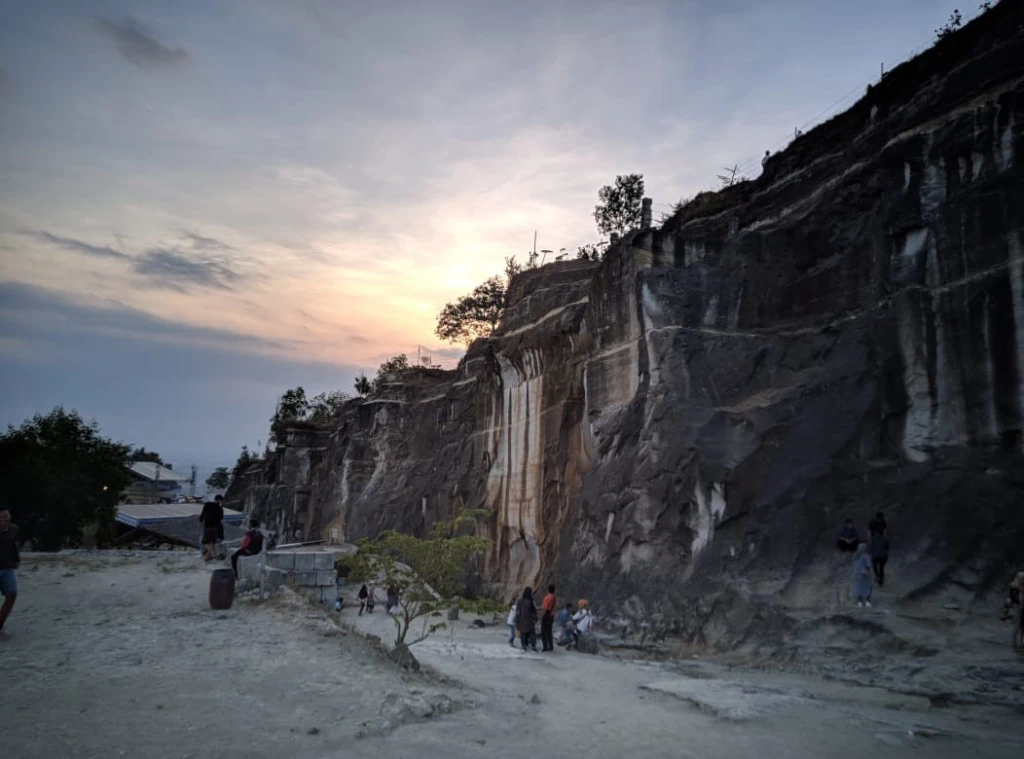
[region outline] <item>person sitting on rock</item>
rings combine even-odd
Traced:
[[[262,551],[263,545],[263,536],[259,528],[259,521],[252,518],[249,522],[249,529],[243,537],[239,550],[233,553],[230,560],[236,579],[238,579],[238,558],[241,556],[252,556],[257,555]]]
[[[589,602],[585,599],[578,600],[578,611],[572,616],[573,628],[571,633],[572,637],[572,641],[570,647],[574,646],[578,647],[580,637],[590,632],[592,628],[593,621],[593,617],[589,609]]]
[[[572,606],[568,602],[559,613],[556,619],[556,624],[560,631],[560,636],[557,644],[561,646],[567,645],[571,637],[571,628]]]
[[[844,552],[855,552],[860,542],[859,535],[855,527],[852,519],[847,519],[843,528],[840,532],[837,539],[837,545],[840,550]]]

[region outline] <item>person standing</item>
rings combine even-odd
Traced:
[[[509,645],[514,648],[515,646],[517,611],[517,600],[514,596],[510,602],[510,609],[507,618],[507,622],[510,632]]]
[[[857,546],[853,568],[853,593],[860,607],[871,607],[872,581],[872,564],[867,544],[862,542]]]
[[[11,515],[8,509],[0,509],[0,593],[4,597],[3,604],[0,608],[0,631],[2,631],[5,623],[13,608],[18,594],[16,571],[20,566],[20,554],[18,546],[18,528],[11,521]]]
[[[546,652],[554,650],[553,633],[554,616],[557,603],[557,599],[555,593],[555,586],[552,584],[547,587],[547,593],[542,602],[541,634],[542,650]]]
[[[535,627],[537,619],[537,610],[533,598],[532,588],[528,586],[524,590],[523,594],[517,604],[517,613],[516,622],[524,652],[528,647],[537,652]]]
[[[878,534],[885,535],[887,531],[887,524],[883,512],[877,512],[874,518],[869,523],[868,527],[870,535]]]
[[[201,540],[204,561],[209,561],[215,558],[215,547],[221,533],[224,513],[221,503],[222,497],[218,495],[214,501],[209,501],[205,503],[199,516],[199,520],[203,527]]]
[[[871,537],[871,557],[875,578],[880,588],[884,586],[885,576],[885,567],[889,553],[889,542],[883,532],[872,532]]]
[[[371,583],[367,588],[366,605],[366,609],[367,613],[372,614],[375,604],[375,588]]]
[[[360,605],[358,615],[360,616],[362,615],[367,603],[368,593],[368,589],[366,584],[363,584],[360,589],[358,593],[358,598]]]

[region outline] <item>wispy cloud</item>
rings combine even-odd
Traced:
[[[132,17],[127,17],[119,23],[105,19],[95,19],[95,27],[100,33],[114,43],[119,53],[127,60],[140,67],[156,67],[173,65],[183,63],[190,57],[183,47],[172,48],[158,41],[145,26]]]
[[[64,249],[74,251],[89,256],[114,259],[129,259],[127,255],[109,246],[97,246],[75,239],[53,234],[45,231],[24,231],[24,235],[43,241]]]
[[[193,250],[211,250],[232,251],[236,249],[232,246],[215,238],[208,237],[193,233],[184,233],[183,238],[191,243]]]
[[[190,285],[214,289],[233,290],[244,277],[224,259],[207,256],[190,256],[172,248],[156,248],[147,251],[132,264],[135,272],[148,278],[156,284],[173,288],[186,293]]]
[[[23,234],[61,248],[89,256],[123,261],[129,265],[134,273],[143,277],[153,286],[168,287],[183,293],[195,287],[222,290],[234,290],[247,276],[238,266],[237,261],[225,255],[232,247],[218,240],[189,233],[183,237],[190,245],[183,247],[173,245],[149,248],[140,255],[128,255],[109,246],[101,246],[44,231],[27,231]]]

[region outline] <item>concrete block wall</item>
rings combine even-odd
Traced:
[[[334,564],[336,553],[326,552],[270,551],[264,556],[239,557],[239,573],[240,579],[259,583],[261,570],[265,558],[267,570],[266,587],[279,587],[286,584],[315,601],[327,602],[333,601],[337,595],[336,584],[336,573]]]

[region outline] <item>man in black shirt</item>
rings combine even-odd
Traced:
[[[214,500],[205,503],[199,517],[203,529],[201,541],[204,560],[209,561],[215,558],[215,549],[216,543],[221,534],[224,512],[221,504],[222,496],[218,495]]]
[[[15,570],[20,567],[20,555],[18,547],[18,528],[12,524],[10,512],[6,509],[0,509],[0,591],[5,599],[0,610],[0,631],[1,631],[16,601],[18,589]]]

